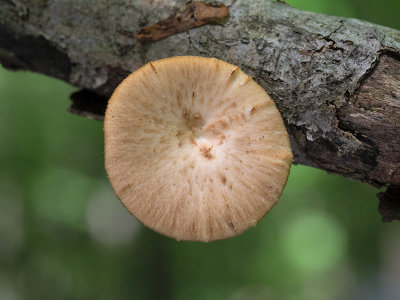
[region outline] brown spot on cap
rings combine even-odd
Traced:
[[[211,153],[212,147],[202,146],[200,149],[200,150],[202,154],[205,158],[210,159],[210,160],[215,158],[213,154]]]
[[[229,220],[227,224],[228,224],[228,226],[234,230],[235,228],[235,227],[232,221]]]
[[[222,183],[225,185],[227,181],[226,177],[224,176],[222,176],[221,179]]]

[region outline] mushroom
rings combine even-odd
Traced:
[[[127,77],[115,90],[108,104],[104,123],[105,145],[105,167],[113,189],[127,210],[145,225],[160,233],[179,240],[208,241],[228,238],[240,234],[263,218],[276,203],[286,183],[292,161],[292,156],[288,135],[279,112],[268,94],[251,78],[234,65],[212,58],[181,56],[150,62]]]

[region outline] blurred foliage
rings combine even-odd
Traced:
[[[400,248],[400,224],[382,224],[377,211],[376,190],[369,186],[304,166],[294,166],[286,188],[278,204],[267,217],[254,228],[233,239],[206,244],[179,242],[161,236],[145,228],[131,217],[112,193],[103,168],[103,140],[102,123],[66,113],[69,102],[68,97],[75,89],[67,84],[41,75],[0,69],[0,299],[10,300],[27,299],[202,299],[229,299],[233,300],[264,299],[399,299],[400,265],[398,255]],[[292,0],[287,2],[295,7],[324,13],[364,19],[400,29],[398,0],[380,1],[342,0],[330,1]]]

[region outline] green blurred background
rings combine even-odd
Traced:
[[[103,142],[102,123],[66,113],[70,95],[76,88],[57,80],[37,74],[0,70],[0,300],[37,299],[228,299],[234,300],[247,299],[400,299],[400,223],[383,224],[377,212],[376,188],[303,166],[293,166],[287,186],[279,203],[267,217],[254,228],[233,239],[206,244],[179,242],[161,236],[145,228],[131,217],[123,208],[112,192],[103,167]],[[398,0],[377,1],[345,0],[289,0],[289,4],[298,8],[330,14],[363,19],[400,29],[400,4]]]

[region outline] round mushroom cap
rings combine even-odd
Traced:
[[[125,207],[140,221],[157,232],[179,240],[208,241],[228,238],[238,235],[261,220],[276,203],[286,183],[292,161],[292,156],[288,135],[279,112],[268,94],[249,76],[244,73],[236,66],[217,59],[187,56],[169,58],[151,62],[129,75],[114,92],[109,102],[104,121],[105,145],[105,167],[113,189]]]

